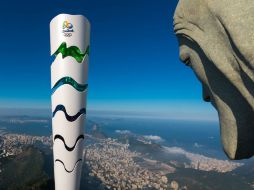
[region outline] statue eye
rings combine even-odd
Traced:
[[[185,51],[180,51],[180,59],[186,66],[190,66],[191,64],[190,56],[188,52],[187,54]]]
[[[184,62],[186,66],[191,66],[191,62],[190,58],[188,58],[183,61]]]

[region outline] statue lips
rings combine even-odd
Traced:
[[[179,0],[174,17],[174,29],[179,43],[180,53],[180,59],[188,66],[192,69],[197,77],[201,81],[203,88],[203,97],[204,101],[211,102],[218,112],[219,119],[220,123],[221,139],[223,146],[225,152],[230,159],[239,159],[248,158],[254,155],[254,81],[254,55],[253,51],[254,43],[253,33],[254,27],[254,1],[250,1],[246,2],[237,0],[195,0],[189,1],[183,0]]]

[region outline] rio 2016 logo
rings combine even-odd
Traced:
[[[62,27],[64,36],[67,37],[71,37],[72,36],[72,32],[74,32],[72,23],[68,22],[69,21],[64,21]]]

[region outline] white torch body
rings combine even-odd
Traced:
[[[50,33],[51,55],[55,55],[55,59],[51,66],[51,82],[52,94],[51,98],[52,108],[52,121],[54,166],[55,190],[79,190],[83,159],[84,128],[86,113],[87,77],[88,71],[89,46],[90,36],[90,25],[88,20],[84,17],[80,15],[75,15],[61,14],[53,18],[50,24]]]

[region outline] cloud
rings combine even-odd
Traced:
[[[189,152],[179,147],[169,147],[163,146],[165,152],[169,154],[182,155],[186,157],[190,162],[190,164],[184,167],[197,169],[203,171],[215,171],[223,173],[231,171],[243,165],[243,163],[236,162],[232,162],[227,160],[223,160],[205,156],[203,155]]]
[[[164,150],[168,153],[173,154],[184,154],[184,156],[187,152],[183,149],[179,147],[168,147],[164,146]]]
[[[127,130],[115,130],[116,133],[121,134],[131,134],[131,131]]]
[[[198,143],[196,141],[193,146],[196,148],[200,148],[204,146]]]
[[[153,135],[146,135],[148,136],[144,136],[145,139],[158,142],[162,142],[165,140],[163,139],[159,136]]]

